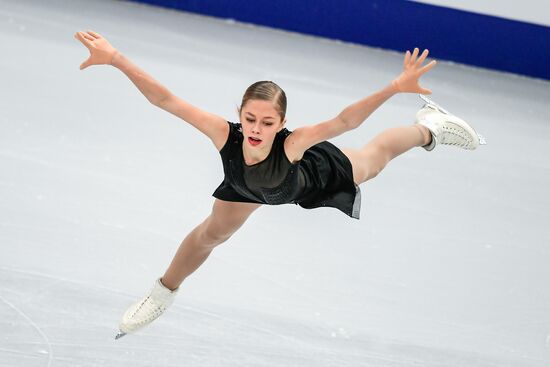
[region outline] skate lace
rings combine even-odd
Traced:
[[[442,128],[445,133],[441,139],[441,144],[462,147],[470,146],[473,142],[472,138],[467,132],[460,128],[458,128],[445,124]]]
[[[160,316],[167,308],[156,304],[150,297],[146,297],[136,309],[131,316],[130,319],[135,322],[136,325],[142,325],[147,324],[151,322]]]

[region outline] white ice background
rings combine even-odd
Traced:
[[[89,53],[72,35],[79,30],[94,29],[181,98],[236,122],[236,109],[245,88],[256,80],[273,79],[285,89],[289,98],[288,125],[290,129],[333,117],[344,107],[386,85],[402,68],[401,54],[125,2],[70,0],[30,1],[0,0],[0,366],[117,366],[548,366],[550,362],[550,159],[550,82],[442,62],[423,78],[423,84],[434,91],[433,99],[471,123],[489,142],[474,152],[442,147],[430,153],[418,148],[393,161],[379,177],[362,186],[363,204],[359,222],[331,208],[308,210],[293,205],[261,207],[228,242],[216,249],[205,265],[185,281],[173,307],[150,327],[117,341],[113,340],[123,310],[144,295],[164,271],[183,237],[210,213],[213,192],[224,176],[219,155],[208,139],[182,121],[152,106],[120,71],[108,66],[77,69]],[[340,147],[359,147],[385,128],[411,124],[421,101],[414,95],[398,95],[386,103],[359,128],[332,141]]]

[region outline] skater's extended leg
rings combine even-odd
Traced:
[[[430,143],[431,139],[430,131],[425,127],[416,123],[415,125],[404,127],[391,128],[384,131],[377,136],[361,149],[357,150],[349,149],[342,149],[343,153],[349,158],[352,165],[354,180],[357,185],[377,176],[387,164],[391,160],[414,147],[424,146]]]
[[[183,280],[197,269],[207,258],[215,247],[229,239],[234,232],[239,229],[254,210],[261,206],[260,204],[232,202],[223,201],[216,199],[213,206],[212,213],[199,225],[188,234],[179,247],[170,265],[161,280],[164,285],[170,289],[175,289],[181,284]]]
[[[214,248],[225,241],[244,223],[251,213],[262,205],[249,203],[227,202],[216,199],[213,206],[212,213],[184,239],[165,274],[162,278],[157,280],[149,295],[131,306],[125,312],[119,325],[120,333],[114,338],[118,339],[128,333],[132,333],[147,325],[163,314],[173,302],[179,286],[183,280],[197,269],[206,259]]]

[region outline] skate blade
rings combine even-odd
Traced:
[[[483,136],[479,134],[478,133],[479,144],[482,145],[486,145],[487,143],[484,137],[485,136]]]
[[[450,113],[438,104],[433,101],[427,97],[421,94],[418,94],[418,95],[426,104],[431,105],[435,107],[441,111],[441,112],[446,114],[451,115],[451,113]]]
[[[120,332],[115,336],[115,340],[117,340],[121,338],[126,335],[127,335],[127,333],[121,332]]]

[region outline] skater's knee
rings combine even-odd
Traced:
[[[212,212],[209,216],[199,227],[200,243],[204,246],[209,246],[214,247],[228,240],[245,222],[251,213],[261,205],[252,205],[247,203],[243,208],[244,203],[229,203],[216,201]]]
[[[366,146],[363,151],[365,159],[366,165],[367,166],[365,172],[366,176],[365,181],[376,177],[385,167],[391,158],[391,153],[388,147],[384,143],[380,142],[376,142]]]
[[[218,225],[211,220],[209,217],[201,226],[202,227],[200,232],[201,238],[200,242],[206,246],[214,247],[226,241],[231,237],[234,232],[231,229]]]
[[[391,157],[392,153],[391,147],[389,143],[383,140],[378,140],[380,141],[375,141],[369,144],[365,148],[365,154],[371,159],[377,161],[383,162],[387,161]]]

